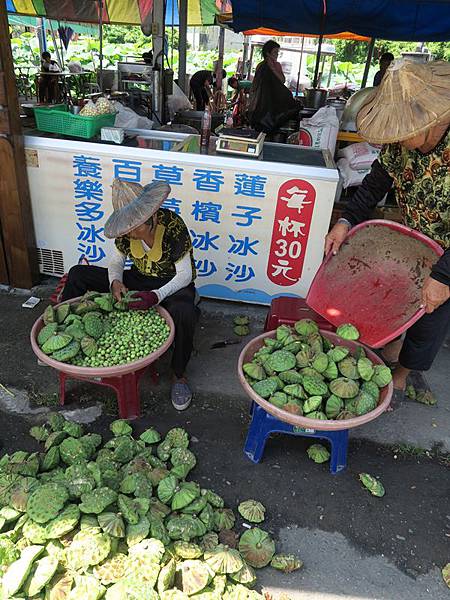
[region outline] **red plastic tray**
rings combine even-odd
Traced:
[[[432,266],[443,253],[442,247],[426,236],[401,224],[384,220],[372,220],[361,224],[351,229],[343,245],[336,255],[329,254],[320,267],[311,285],[306,301],[311,308],[337,327],[344,323],[352,323],[359,329],[361,342],[373,348],[382,347],[400,335],[423,315],[421,292],[424,281],[429,274]]]

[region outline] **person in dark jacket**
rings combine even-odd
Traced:
[[[375,75],[373,82],[373,86],[379,86],[388,68],[394,60],[394,56],[391,52],[386,52],[381,55],[379,63],[380,69]]]
[[[60,68],[57,62],[51,58],[50,52],[44,51],[41,56],[41,73],[38,80],[38,91],[39,101],[50,103],[57,99],[58,93],[58,75],[60,72]]]
[[[207,70],[197,71],[191,78],[190,83],[190,88],[196,103],[196,111],[204,111],[206,106],[209,102],[213,94],[212,89],[216,79],[216,76],[214,72]],[[226,71],[222,69],[222,78],[226,78]]]
[[[426,314],[408,330],[404,340],[396,340],[384,348],[383,355],[388,362],[398,362],[393,374],[394,401],[402,399],[410,371],[427,371],[431,366],[449,330],[450,320],[450,110],[450,64],[443,61],[420,64],[405,61],[388,69],[375,95],[358,113],[357,122],[360,133],[368,142],[384,144],[378,160],[373,163],[371,170],[349,203],[342,217],[326,236],[325,251],[336,253],[352,227],[370,218],[371,212],[392,186],[405,224],[431,238],[443,248],[444,254],[433,266],[430,275],[424,282],[422,297]]]

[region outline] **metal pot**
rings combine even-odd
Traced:
[[[337,115],[338,119],[341,120],[346,104],[345,100],[341,99],[333,98],[335,99],[331,99],[327,100],[327,105],[332,107],[335,108]]]
[[[327,98],[327,90],[323,89],[315,88],[310,88],[305,90],[305,107],[318,109],[323,106],[324,106]]]

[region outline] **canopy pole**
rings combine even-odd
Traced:
[[[99,75],[98,79],[100,91],[103,92],[103,0],[98,0],[99,10]]]
[[[298,97],[299,89],[299,85],[301,74],[302,64],[303,60],[304,42],[305,38],[303,36],[302,41],[301,50],[300,55],[298,73],[296,88],[296,97]]]
[[[188,95],[187,76],[186,70],[187,56],[187,27],[188,5],[188,0],[179,0],[179,41],[178,78],[178,85],[185,94]]]
[[[39,44],[40,54],[41,54],[45,51],[47,51],[47,47],[45,29],[45,18],[40,17],[38,18],[37,19],[37,35]]]
[[[321,34],[319,38],[317,53],[315,69],[313,84],[313,88],[316,88],[320,82],[318,82],[319,77],[319,73],[321,56],[321,51],[323,40],[323,35]]]
[[[223,64],[225,41],[225,28],[222,26],[220,26],[219,40],[218,47],[218,61],[216,69],[216,84],[217,90],[222,90],[222,76]],[[226,0],[221,0],[221,15],[224,12],[226,4]]]
[[[368,49],[368,53],[366,62],[362,81],[361,86],[361,88],[365,88],[367,84],[368,77],[370,66],[372,60],[374,49],[376,38],[372,38],[369,44]]]
[[[49,21],[50,29],[53,42],[55,50],[58,59],[58,63],[62,69],[63,67],[62,57],[60,55],[56,38],[53,28],[51,19]]]
[[[247,71],[247,65],[249,53],[249,36],[245,35],[244,34],[243,52],[242,73],[243,76],[246,77]]]

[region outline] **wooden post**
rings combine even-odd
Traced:
[[[24,147],[20,119],[17,89],[14,72],[6,7],[6,3],[0,2],[0,179],[0,283],[20,288],[30,288],[38,281],[39,273],[28,183]]]

